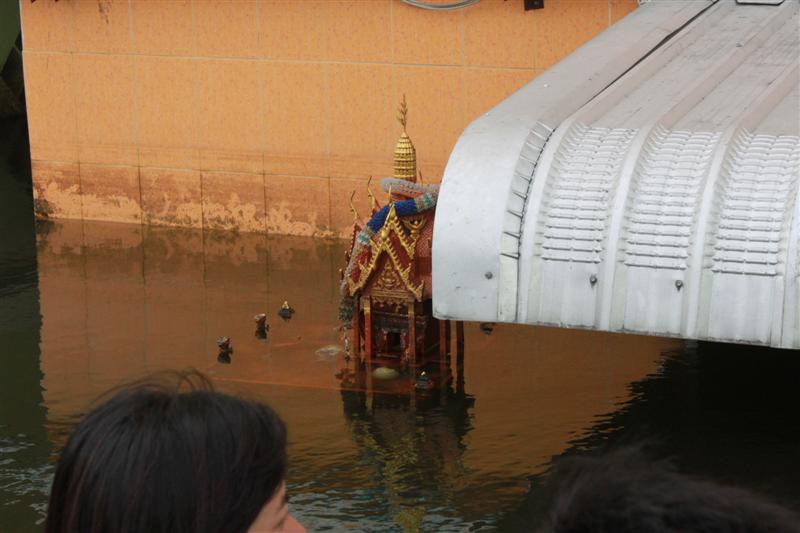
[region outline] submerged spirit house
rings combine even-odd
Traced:
[[[403,130],[395,148],[394,161],[394,177],[383,180],[382,185],[388,192],[388,203],[379,209],[376,200],[370,220],[362,224],[356,214],[349,251],[346,256],[347,266],[342,275],[342,320],[351,322],[354,352],[369,361],[377,357],[398,359],[404,366],[415,366],[424,361],[426,356],[438,350],[440,361],[447,359],[450,334],[449,322],[438,320],[432,316],[431,286],[432,237],[438,186],[417,184],[416,151],[405,130],[407,109],[404,100],[400,110],[400,120]]]

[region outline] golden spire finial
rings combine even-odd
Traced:
[[[373,203],[373,209],[377,209],[380,207],[377,199],[372,191],[370,187],[371,179],[372,181],[372,176],[370,176],[367,183],[367,192]]]
[[[399,109],[399,113],[397,118],[401,125],[404,133],[405,133],[407,124],[407,116],[408,110],[406,101],[405,94],[403,94],[403,98],[400,105]]]
[[[387,205],[390,204],[391,204],[392,186],[390,184],[388,189],[387,196]]]
[[[400,105],[397,118],[403,129],[394,151],[394,178],[416,182],[416,154],[414,146],[406,131],[408,108],[406,101],[405,95],[403,95],[403,99]]]
[[[350,196],[349,203],[350,208],[353,213],[354,217],[354,222],[358,222],[360,218],[354,205],[353,200],[354,197],[356,193],[355,189],[351,194]]]

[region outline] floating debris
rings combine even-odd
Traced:
[[[278,314],[282,319],[287,320],[291,319],[294,313],[294,309],[289,306],[288,301],[284,301],[278,313]]]
[[[390,380],[395,379],[400,376],[398,371],[392,368],[386,367],[378,367],[373,370],[372,374],[375,379],[386,380]]]
[[[317,349],[315,352],[319,360],[331,360],[336,358],[343,350],[341,346],[334,344],[330,344]]]
[[[489,335],[492,333],[494,328],[495,324],[490,322],[483,322],[481,323],[480,324],[480,329],[484,334]]]
[[[220,351],[217,358],[217,361],[222,364],[229,364],[231,363],[231,359],[230,352],[228,351]]]

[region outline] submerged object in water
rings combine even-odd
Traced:
[[[415,382],[415,389],[420,390],[431,390],[434,386],[434,382],[428,376],[424,370],[418,377]]]
[[[226,352],[231,353],[233,350],[230,343],[230,338],[226,336],[222,336],[217,339],[216,343],[220,350],[220,352]]]
[[[217,359],[219,363],[226,364],[230,364],[231,360],[231,356],[233,349],[230,343],[230,337],[222,336],[217,339],[216,343],[219,348],[218,358]]]
[[[269,330],[269,326],[266,322],[266,318],[268,316],[264,313],[261,313],[254,316],[254,320],[257,328],[265,329],[267,331]]]
[[[261,313],[254,316],[254,320],[256,324],[255,336],[260,339],[266,339],[269,328],[269,324],[266,323],[266,313]]]
[[[398,371],[392,368],[386,367],[378,367],[373,370],[372,374],[375,379],[386,380],[390,380],[395,379],[400,376]]]
[[[278,314],[282,319],[287,320],[291,319],[294,313],[294,309],[289,306],[288,301],[284,301],[278,313]]]

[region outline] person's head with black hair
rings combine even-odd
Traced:
[[[69,438],[59,458],[51,493],[45,531],[51,533],[263,533],[275,531],[305,531],[288,512],[285,484],[287,462],[285,425],[274,411],[265,405],[214,391],[209,381],[198,372],[159,375],[111,392],[110,398],[84,416]]]
[[[556,491],[550,526],[544,530],[550,533],[800,533],[800,523],[793,513],[760,497],[743,490],[694,479],[678,473],[668,461],[652,462],[647,460],[640,445],[616,451],[599,458],[584,457],[568,459],[558,464],[553,477]]]

